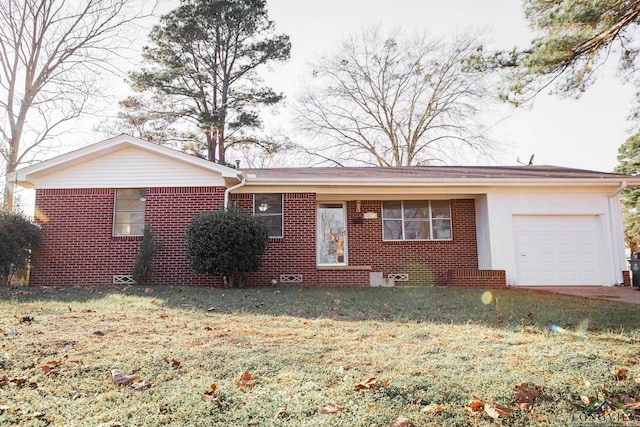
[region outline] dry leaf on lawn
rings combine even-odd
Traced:
[[[113,383],[118,384],[127,384],[139,379],[139,375],[124,375],[120,370],[116,369],[112,369],[109,375],[110,378]]]
[[[357,391],[364,390],[368,389],[372,391],[376,391],[376,384],[375,379],[376,378],[372,377],[354,386],[356,392]]]
[[[282,407],[280,408],[279,408],[278,412],[274,415],[273,419],[274,421],[278,419],[282,414],[286,413],[287,408],[286,407]]]
[[[240,378],[236,382],[236,386],[241,387],[253,387],[257,378],[256,376],[253,376],[248,370],[241,374]]]
[[[483,410],[485,405],[484,403],[478,400],[471,400],[468,406],[471,410],[473,412],[478,412]]]
[[[613,374],[615,379],[619,381],[627,379],[628,369],[629,368],[621,367],[614,367],[612,371]]]
[[[513,414],[513,409],[495,402],[492,404],[486,404],[484,407],[485,412],[493,419],[504,418],[512,418]]]
[[[138,382],[136,381],[132,383],[132,387],[136,390],[141,391],[139,390],[144,390],[148,388],[151,388],[153,384],[152,382],[148,380]]]
[[[595,398],[590,396],[586,396],[582,395],[580,398],[585,407],[591,405],[595,400]]]
[[[259,421],[250,421],[252,422],[248,422],[247,425],[249,427],[253,427],[261,425]]]
[[[179,367],[181,363],[182,362],[174,358],[172,358],[170,362],[173,367]]]
[[[408,427],[412,425],[411,421],[408,418],[402,417],[396,419],[393,423],[388,426],[391,427]]]
[[[337,404],[333,402],[329,402],[322,411],[321,413],[324,414],[330,415],[334,415],[342,411],[342,407]]]
[[[513,390],[514,398],[515,402],[520,409],[524,411],[530,412],[532,410],[535,398],[539,396],[541,392],[539,388],[534,386],[530,387],[527,383],[523,382],[523,383],[516,385]]]
[[[438,413],[443,412],[445,411],[445,407],[441,405],[433,403],[431,403],[423,408],[421,412],[430,413]]]
[[[627,394],[626,394],[619,396],[619,402],[623,404],[626,409],[634,409],[632,410],[640,409],[640,402],[631,397]]]

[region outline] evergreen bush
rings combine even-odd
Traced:
[[[262,220],[254,217],[246,212],[235,209],[221,209],[214,212],[206,212],[194,217],[186,231],[186,243],[187,255],[193,269],[197,272],[201,272],[223,277],[227,285],[232,287],[236,284],[243,285],[236,280],[243,273],[257,271],[262,263],[262,259],[268,240],[268,229]]]
[[[143,231],[143,238],[140,245],[136,261],[134,265],[132,276],[136,283],[142,285],[147,284],[155,268],[153,260],[154,256],[160,248],[156,246],[155,239],[155,232],[149,223],[145,223]]]
[[[14,272],[16,268],[26,268],[31,258],[31,251],[36,248],[40,241],[41,235],[40,227],[35,224],[23,215],[6,212],[0,212],[0,284],[5,285],[8,283],[10,275]]]

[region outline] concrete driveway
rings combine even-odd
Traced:
[[[559,286],[555,287],[539,286],[534,287],[525,287],[525,289],[536,291],[555,293],[591,299],[598,299],[640,304],[640,288],[620,286],[605,287],[591,286]]]

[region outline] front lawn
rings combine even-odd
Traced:
[[[510,426],[587,424],[583,399],[626,403],[632,412],[633,399],[640,399],[640,306],[615,302],[595,301],[528,291],[502,290],[484,294],[482,290],[435,288],[323,288],[214,289],[177,287],[50,288],[0,289],[0,424],[43,426],[137,426],[141,425],[246,426]],[[532,407],[523,404],[523,393],[513,394],[517,384],[533,401]]]

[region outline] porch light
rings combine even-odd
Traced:
[[[260,212],[264,212],[268,210],[269,209],[269,205],[267,203],[263,203],[259,205],[258,208]]]

